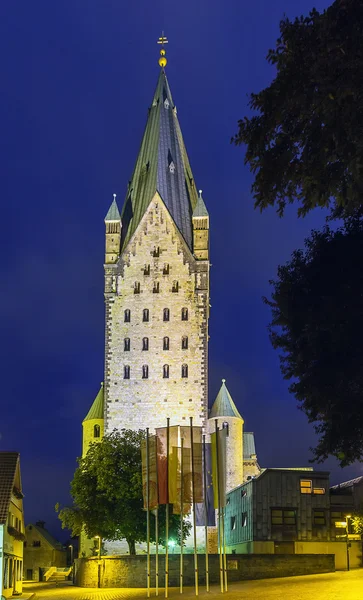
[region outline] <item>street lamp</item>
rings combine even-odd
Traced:
[[[98,541],[98,558],[102,557],[101,556],[101,537],[97,535],[96,534],[95,539],[99,540]]]
[[[73,564],[73,545],[70,544],[68,547],[70,550],[70,560],[72,566]]]
[[[347,569],[349,572],[350,568],[350,564],[349,547],[349,520],[351,517],[351,515],[346,515],[346,543],[347,561]]]
[[[173,539],[171,539],[168,541],[168,545],[172,551],[173,554],[174,552],[174,550],[176,543]]]

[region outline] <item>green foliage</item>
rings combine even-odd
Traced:
[[[92,444],[85,458],[80,458],[71,486],[71,492],[74,502],[72,507],[56,508],[63,527],[71,529],[73,535],[79,535],[83,527],[88,537],[100,536],[104,540],[115,540],[126,539],[129,546],[130,555],[135,553],[135,543],[146,541],[146,513],[143,509],[140,443],[146,434],[142,431],[124,430],[120,432],[115,431],[103,438],[101,442]],[[170,535],[179,540],[180,518],[173,515],[170,520]],[[163,520],[161,508],[160,531],[162,535]],[[186,525],[185,534],[190,530]],[[150,537],[153,539],[153,530]]]
[[[314,230],[305,243],[305,250],[296,250],[287,264],[278,268],[278,279],[269,283],[273,286],[272,300],[263,299],[272,308],[272,320],[269,327],[271,341],[274,348],[280,350],[281,371],[285,379],[292,380],[289,390],[294,394],[310,422],[314,423],[320,439],[314,451],[314,459],[320,462],[332,455],[339,459],[341,467],[363,458],[363,275],[362,263],[363,251],[363,218],[356,217],[346,219],[344,226],[335,231],[327,227],[320,232]]]
[[[362,205],[363,191],[363,6],[362,0],[337,0],[323,14],[314,9],[307,17],[296,18],[293,22],[285,17],[280,24],[280,36],[274,49],[268,52],[267,59],[276,69],[276,75],[270,86],[256,94],[251,94],[249,106],[259,114],[239,120],[239,131],[232,140],[236,145],[247,144],[244,164],[248,164],[255,177],[252,189],[256,207],[263,211],[268,205],[276,206],[279,216],[283,215],[287,203],[299,202],[298,215],[303,216],[315,207],[331,207],[335,216],[346,216]]]

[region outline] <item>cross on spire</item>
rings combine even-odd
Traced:
[[[167,63],[166,52],[163,45],[169,43],[165,35],[164,37],[164,32],[162,32],[162,36],[158,38],[157,44],[161,44],[160,57],[158,63],[163,70]]]

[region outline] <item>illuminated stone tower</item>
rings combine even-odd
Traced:
[[[105,287],[106,312],[104,398],[105,408],[105,433],[124,428],[134,429],[165,426],[167,416],[172,424],[189,425],[189,416],[193,417],[195,425],[205,425],[207,417],[209,278],[209,216],[202,197],[202,193],[197,191],[180,128],[176,110],[164,69],[166,62],[164,49],[162,51],[161,70],[152,100],[140,149],[121,213],[114,199],[106,216]]]

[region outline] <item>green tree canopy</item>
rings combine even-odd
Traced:
[[[315,460],[321,462],[331,454],[339,459],[341,467],[363,458],[363,271],[362,267],[363,247],[363,218],[356,217],[347,219],[342,227],[335,231],[326,226],[321,232],[314,231],[305,242],[305,250],[294,251],[291,259],[286,265],[278,267],[278,278],[272,282],[272,299],[264,301],[272,308],[272,320],[269,327],[273,347],[281,351],[281,370],[284,378],[292,381],[289,389],[295,396],[310,422],[314,423],[320,440],[313,451]]]
[[[145,435],[144,431],[124,430],[120,432],[115,431],[105,436],[101,442],[92,444],[85,458],[80,458],[71,486],[71,493],[74,503],[71,507],[56,508],[63,527],[71,529],[73,535],[80,535],[83,527],[88,537],[100,536],[104,540],[117,540],[126,539],[131,554],[135,554],[135,543],[146,541],[146,513],[143,508],[141,460],[140,444]],[[180,544],[180,516],[170,515],[170,536]],[[160,510],[160,543],[165,544],[163,535],[165,519],[165,508]],[[184,522],[183,539],[187,536],[190,530],[190,522]],[[151,530],[151,540],[156,540]]]
[[[336,0],[323,14],[314,9],[307,17],[300,17],[292,21],[286,18],[280,22],[280,36],[274,49],[268,51],[267,61],[276,67],[276,75],[270,86],[258,93],[251,94],[249,106],[259,114],[239,120],[239,129],[233,140],[236,145],[247,144],[244,164],[248,164],[255,177],[252,187],[255,206],[262,210],[270,205],[276,206],[279,216],[283,215],[287,203],[299,202],[298,214],[303,216],[315,207],[331,207],[335,216],[352,214],[363,202],[363,2],[359,0]]]

